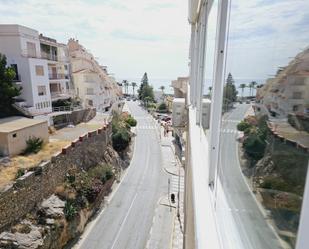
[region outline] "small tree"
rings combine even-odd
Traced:
[[[43,140],[41,138],[37,137],[31,137],[26,140],[26,149],[24,150],[24,154],[38,153],[42,148],[43,146]]]
[[[138,97],[141,101],[142,100],[142,96],[143,90],[145,86],[148,86],[148,79],[147,72],[145,72],[141,80],[140,90],[139,88],[138,93]]]
[[[7,67],[7,63],[6,56],[1,54],[0,55],[0,118],[1,118],[12,115],[13,111],[12,105],[15,101],[14,97],[19,96],[21,93],[21,88],[18,87],[13,84],[13,79],[15,78],[16,74],[13,68],[9,67]]]
[[[128,146],[131,140],[130,135],[127,129],[123,128],[122,128],[117,131],[117,132],[112,135],[112,141],[113,147],[116,151],[120,152],[125,150]]]
[[[234,102],[237,100],[237,93],[236,88],[234,82],[234,80],[231,74],[232,73],[229,73],[227,78],[226,83],[224,87],[224,104],[223,102],[224,108],[228,109],[232,104]]]

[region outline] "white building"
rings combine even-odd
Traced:
[[[309,113],[309,48],[308,48],[296,55],[289,63],[286,67],[280,68],[275,77],[267,80],[264,86],[258,89],[257,90],[257,100],[269,110],[273,115],[285,117],[290,113],[297,113],[302,114]]]
[[[68,50],[67,45],[59,43],[54,39],[43,36],[41,33],[39,37],[40,41],[40,45],[42,58],[47,59],[48,70],[48,74],[50,86],[50,92],[52,101],[56,101],[60,99],[67,99],[75,97],[74,90],[74,86],[71,80],[70,71],[70,64]]]
[[[38,31],[19,25],[0,25],[0,53],[6,55],[8,65],[14,68],[16,72],[16,83],[22,87],[22,93],[17,104],[31,115],[38,115],[52,112],[52,101],[60,99],[73,97],[73,86],[70,80],[68,59],[65,45],[57,43],[56,40],[39,35]]]
[[[19,25],[0,25],[0,53],[5,54],[7,58],[7,63],[15,69],[17,77],[15,82],[23,88],[21,96],[22,102],[19,103],[32,114],[42,114],[51,112],[52,110],[49,80],[48,73],[47,59],[42,59],[39,35],[38,31]]]
[[[70,39],[68,43],[68,46],[72,71],[72,75],[75,87],[76,95],[82,102],[83,107],[94,107],[100,112],[108,110],[112,105],[114,103],[118,101],[121,94],[120,88],[114,78],[108,75],[106,66],[100,66],[98,62],[95,60],[93,55],[89,52],[81,45],[80,45],[78,40]]]

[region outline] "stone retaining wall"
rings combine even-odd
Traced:
[[[0,193],[0,232],[4,230],[7,227],[16,222],[32,210],[35,206],[54,192],[56,186],[62,183],[65,179],[66,175],[71,168],[78,167],[82,168],[86,170],[95,165],[105,160],[106,153],[108,152],[108,144],[110,143],[112,130],[110,124],[108,126],[83,135],[77,140],[72,142],[71,145],[67,146],[60,152],[52,157],[50,161],[46,162],[43,162],[21,177],[1,192]]]

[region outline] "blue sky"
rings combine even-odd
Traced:
[[[47,36],[55,38],[65,44],[70,37],[76,38],[97,57],[101,65],[107,65],[110,71],[118,78],[140,78],[146,70],[151,78],[163,78],[172,79],[178,76],[187,76],[188,70],[189,26],[187,20],[187,2],[183,0],[132,0],[128,1],[116,0],[55,0],[51,1],[29,0],[0,0],[0,23],[21,24],[37,30]]]

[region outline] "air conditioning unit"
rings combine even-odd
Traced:
[[[202,102],[202,125],[203,129],[209,129],[210,118],[211,102],[209,99],[203,99]]]
[[[187,118],[185,106],[185,98],[175,98],[173,99],[172,118],[172,123],[173,127],[184,127],[187,121]]]

